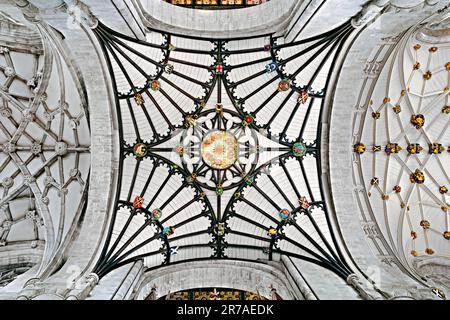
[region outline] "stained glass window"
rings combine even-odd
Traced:
[[[257,292],[248,292],[240,290],[234,289],[212,288],[202,288],[198,289],[195,289],[170,293],[168,295],[157,298],[160,300],[267,300],[267,298],[262,296]]]
[[[181,6],[185,7],[200,8],[215,9],[238,8],[252,6],[264,3],[270,0],[164,0],[167,2],[172,4]]]

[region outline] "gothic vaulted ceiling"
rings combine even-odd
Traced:
[[[86,100],[79,85],[70,68],[65,62],[52,39],[56,35],[42,26],[36,32],[6,16],[2,16],[0,38],[0,206],[0,250],[3,248],[11,252],[11,261],[17,261],[12,267],[40,265],[39,272],[44,270],[47,265],[57,252],[67,235],[74,231],[72,224],[80,214],[84,202],[90,164],[89,149],[90,140]]]
[[[438,0],[329,1],[169,1],[130,1],[133,10],[113,9],[124,19],[116,24],[95,3],[70,5],[64,1],[17,1],[27,23],[23,24],[0,11],[0,250],[15,263],[0,258],[0,288],[30,268],[36,267],[39,280],[50,278],[75,261],[84,263],[77,277],[89,290],[80,289],[86,296],[103,277],[125,265],[142,267],[149,272],[164,266],[190,262],[199,263],[278,261],[288,258],[296,268],[316,265],[331,271],[355,289],[363,298],[372,298],[358,282],[356,273],[367,276],[344,243],[343,222],[333,201],[341,190],[334,190],[327,141],[336,92],[343,81],[347,56],[366,58],[349,49],[364,31],[368,39],[374,39],[370,23],[389,11],[409,11],[435,6]],[[376,258],[393,255],[399,268],[423,284],[420,264],[431,259],[442,266],[450,257],[449,194],[450,116],[449,16],[442,9],[429,20],[408,23],[400,34],[376,45],[364,68],[358,101],[348,106],[354,117],[349,119],[345,153],[354,160],[348,164],[356,208],[348,217],[361,219],[370,241],[357,235],[353,238],[372,243]],[[99,179],[92,179],[92,192],[88,192],[90,168],[95,150],[89,146],[101,140],[91,131],[89,111],[107,108],[112,96],[115,111],[105,117],[118,132],[118,144],[113,129],[101,133],[111,139],[102,151],[118,154],[117,162],[105,160],[105,172],[114,184],[104,189],[106,202],[89,230],[80,217],[91,214],[85,205],[96,201]],[[86,48],[101,62],[90,83],[100,79],[110,96],[86,89],[80,72],[64,39],[73,26],[58,31],[63,17],[71,16],[85,39]],[[90,250],[64,265],[72,244],[85,241],[81,233],[99,228]],[[238,22],[248,12],[264,12],[264,8],[279,8],[264,21]],[[195,10],[184,6],[196,6],[254,6],[237,10]],[[55,28],[44,21],[53,9]],[[199,17],[195,26],[180,11]],[[369,289],[386,298],[391,296],[375,286]],[[89,104],[88,93],[95,99],[95,106]],[[229,18],[233,26],[220,23]],[[28,260],[19,262],[25,251]],[[188,291],[171,295],[189,295]],[[126,14],[135,17],[128,22]]]
[[[372,87],[369,81],[363,90],[360,103],[367,106],[355,124],[355,135],[359,140],[354,146],[359,162],[356,172],[357,179],[365,188],[367,198],[360,199],[364,210],[375,217],[387,245],[408,269],[417,272],[420,262],[434,260],[444,264],[450,256],[449,195],[450,182],[449,173],[450,141],[449,129],[450,121],[449,87],[450,83],[450,48],[448,44],[450,32],[449,13],[444,11],[411,28],[403,34],[399,35],[397,44],[389,49],[385,48],[375,53],[372,59],[385,62],[379,78]]]
[[[283,38],[269,34],[249,38],[223,39],[192,37],[150,29],[144,42],[127,36],[99,23],[94,31],[104,51],[115,86],[120,128],[120,173],[119,190],[115,199],[115,209],[105,246],[94,272],[101,277],[120,266],[142,258],[148,269],[171,263],[203,259],[277,260],[283,254],[302,259],[322,266],[345,278],[352,272],[344,260],[332,231],[320,175],[320,148],[321,128],[320,119],[331,73],[341,48],[354,29],[348,20],[320,34],[285,43]]]

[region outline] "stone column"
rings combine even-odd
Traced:
[[[289,279],[289,276],[295,283],[296,284],[305,300],[316,300],[318,299],[312,291],[311,289],[304,279],[295,266],[292,262],[290,258],[286,256],[282,256],[281,261],[284,266],[287,270],[286,275]]]
[[[134,288],[136,287],[136,283],[139,281],[140,277],[143,273],[144,266],[142,260],[141,260],[134,263],[132,268],[129,271],[118,290],[117,290],[112,299],[115,300],[124,300],[129,298],[132,293]]]

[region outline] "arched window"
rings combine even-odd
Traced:
[[[169,3],[180,6],[201,9],[214,9],[241,8],[248,7],[264,3],[270,0],[163,0]]]

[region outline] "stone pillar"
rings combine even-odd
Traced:
[[[113,300],[124,300],[129,298],[136,286],[136,284],[139,280],[143,272],[144,267],[141,259],[133,264],[133,267],[129,271],[118,290],[117,290],[112,299]]]
[[[362,298],[365,300],[374,300],[375,298],[364,289],[357,274],[350,274],[347,278],[347,284],[349,285],[356,290],[361,297]]]
[[[291,278],[295,283],[296,284],[305,300],[316,300],[318,299],[313,292],[291,260],[290,258],[286,256],[282,256],[281,259],[282,264],[283,264],[286,269],[286,276]]]

